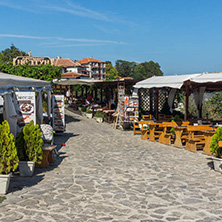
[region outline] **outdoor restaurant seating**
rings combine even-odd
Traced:
[[[211,131],[214,129],[209,125],[199,125],[195,126],[188,126],[187,128],[188,134],[188,138],[186,140],[186,146],[185,148],[190,151],[196,152],[198,148],[199,149],[203,149],[203,148],[205,144],[205,139],[204,134],[203,136],[204,131]]]

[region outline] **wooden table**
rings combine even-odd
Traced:
[[[148,139],[148,136],[147,135],[148,129],[141,129],[141,139],[146,140]]]
[[[205,140],[205,145],[203,149],[203,153],[209,155],[211,155],[210,148],[211,139],[215,132],[214,130],[210,131],[212,130],[208,131],[203,131],[203,133]]]
[[[183,148],[182,141],[182,134],[185,128],[186,130],[186,127],[184,126],[176,126],[172,128],[176,129],[175,130],[175,137],[174,146],[179,148]]]
[[[154,121],[152,120],[141,120],[137,123],[142,126],[141,129],[142,131],[143,128],[144,123],[145,124],[149,125],[150,123],[154,123]]]
[[[155,138],[155,130],[156,126],[158,126],[162,123],[151,123],[147,124],[149,125],[149,141],[155,142],[156,141]]]

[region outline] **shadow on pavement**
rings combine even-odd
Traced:
[[[72,122],[80,122],[81,120],[79,118],[71,116],[67,114],[65,116],[65,120],[66,124]]]
[[[208,167],[209,167],[213,170],[214,170],[214,166],[213,163],[212,158],[205,158],[210,161],[207,163]]]
[[[19,175],[19,171],[14,172],[12,177],[11,178],[8,193],[14,192],[20,190],[21,190],[25,187],[31,187],[37,184],[43,180],[45,175],[44,176],[44,172],[50,171],[53,170],[60,165],[63,160],[67,157],[66,152],[66,146],[62,146],[63,142],[65,145],[69,138],[74,137],[79,135],[80,134],[66,133],[65,132],[54,136],[54,142],[57,146],[56,148],[57,152],[53,154],[55,162],[50,164],[49,168],[41,168],[35,167],[35,169],[34,173],[32,177],[22,177]],[[60,151],[59,151],[61,148],[65,148]]]

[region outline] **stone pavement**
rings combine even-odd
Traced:
[[[32,178],[23,178],[15,174],[12,179],[6,199],[0,206],[0,221],[28,221],[64,221],[90,222],[109,221],[115,222],[138,221],[142,222],[181,221],[185,222],[190,221],[200,222],[205,221],[222,221],[222,175],[212,170],[210,157],[198,153],[194,153],[173,147],[141,140],[139,135],[133,136],[132,131],[114,130],[108,123],[98,124],[94,119],[90,120],[67,111],[67,132],[62,136],[57,136],[56,141],[60,148],[61,143],[66,142],[68,146],[60,149],[56,163],[48,169],[36,169],[35,174]]]

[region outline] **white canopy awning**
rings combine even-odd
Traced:
[[[53,80],[54,85],[55,84],[62,85],[91,85],[99,82],[103,82],[103,80],[86,79],[85,79],[63,79],[59,80]]]
[[[46,91],[48,91],[51,87],[50,82],[40,80],[29,78],[13,75],[0,72],[0,93],[6,92],[9,91],[14,88],[27,89],[33,88],[39,90],[43,89]]]
[[[163,76],[154,76],[136,83],[134,86],[134,88],[160,88],[167,87],[180,89],[183,85],[185,81],[192,79],[201,75],[202,74],[190,74],[188,75],[181,75]]]
[[[211,83],[222,82],[222,72],[218,72],[214,73],[213,72],[211,73],[204,73],[198,76],[194,77],[193,77],[189,80],[196,83]]]

